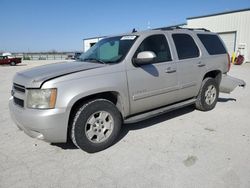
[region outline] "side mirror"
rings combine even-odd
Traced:
[[[154,52],[150,51],[145,51],[138,53],[138,54],[136,58],[134,58],[134,63],[137,65],[143,65],[152,63],[152,62],[156,56],[156,54]]]

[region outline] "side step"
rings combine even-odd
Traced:
[[[124,123],[130,124],[128,123],[134,123],[151,118],[159,115],[162,114],[175,110],[182,107],[188,106],[194,103],[195,103],[196,99],[193,98],[182,102],[177,103],[167,106],[154,110],[144,113],[133,116],[128,118],[124,120]]]

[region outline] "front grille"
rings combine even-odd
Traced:
[[[21,85],[17,84],[14,83],[13,86],[14,90],[24,93],[25,93],[25,87]]]
[[[24,107],[24,100],[14,97],[14,103],[19,106],[22,107]]]

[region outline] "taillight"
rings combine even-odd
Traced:
[[[227,52],[228,60],[228,71],[229,71],[231,67],[231,63],[230,56]]]

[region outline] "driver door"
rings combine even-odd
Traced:
[[[176,101],[176,97],[178,89],[177,70],[176,63],[172,59],[168,43],[165,35],[161,34],[152,35],[144,39],[137,49],[130,63],[131,63],[132,67],[127,70],[127,75],[129,91],[130,101],[130,112],[133,114],[138,113],[156,108],[170,104]],[[133,63],[133,58],[136,58],[138,53],[142,52],[144,51],[151,51],[155,53],[156,57],[153,61],[148,64],[139,66]]]

